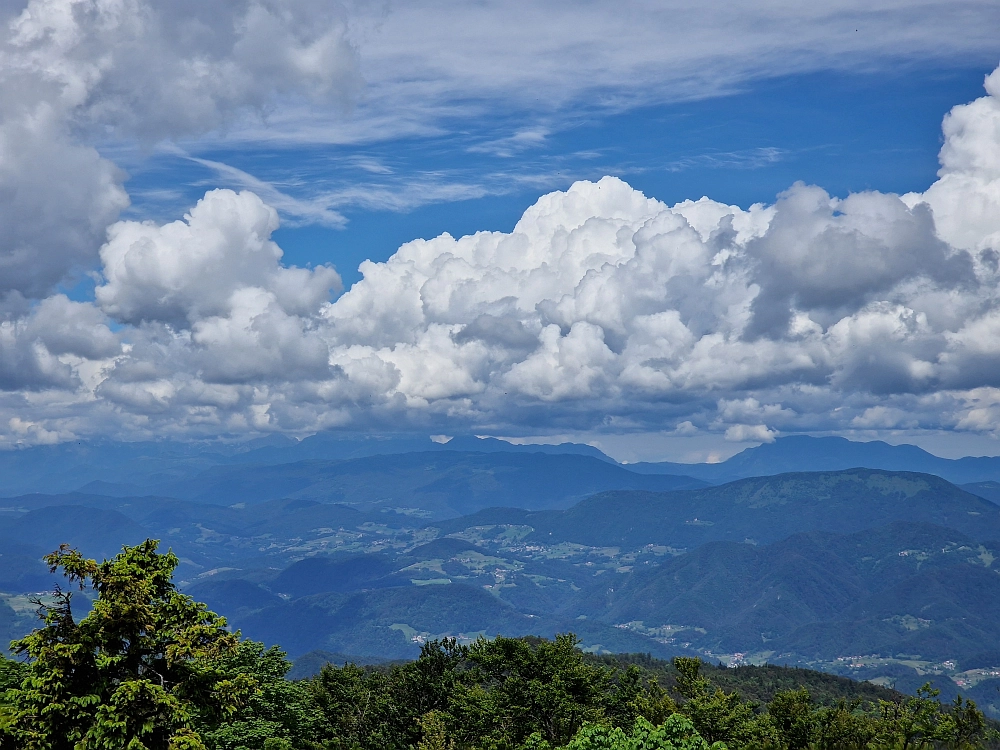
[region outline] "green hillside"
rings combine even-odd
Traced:
[[[9,627],[19,628],[27,594],[51,587],[52,580],[39,558],[65,540],[107,555],[118,537],[159,537],[180,556],[177,572],[181,589],[228,613],[233,626],[268,644],[280,644],[295,656],[317,651],[385,659],[414,658],[423,642],[448,636],[470,643],[479,635],[549,635],[573,630],[590,653],[647,652],[656,656],[693,655],[734,664],[772,662],[802,665],[916,689],[930,675],[947,692],[963,685],[975,691],[1000,675],[1000,618],[990,603],[1000,600],[997,572],[999,507],[931,476],[864,470],[786,475],[688,491],[601,493],[565,510],[486,509],[462,518],[435,522],[393,509],[374,512],[303,498],[223,505],[159,497],[29,496],[11,499],[0,519],[0,597],[17,613]]]
[[[1000,506],[965,491],[935,476],[911,473],[853,469],[848,471],[782,475],[741,480],[717,487],[662,493],[618,491],[599,493],[565,510],[527,514],[520,510],[502,511],[492,510],[434,525],[445,533],[455,533],[467,527],[491,524],[530,525],[533,530],[528,540],[573,542],[593,546],[641,547],[652,543],[687,548],[718,540],[772,542],[798,532],[818,530],[843,533],[884,525],[898,520],[930,523],[956,529],[977,540],[1000,539]]]
[[[892,658],[902,653],[927,662],[961,661],[983,650],[983,644],[1000,642],[1000,575],[992,562],[1000,553],[1000,544],[977,544],[955,530],[920,524],[899,523],[849,535],[801,534],[767,546],[714,542],[613,583],[598,582],[580,596],[576,607],[586,615],[709,653],[745,652],[776,661],[834,662],[841,656],[878,654]]]
[[[709,667],[698,658],[588,655],[567,628],[551,639],[537,637],[559,623],[524,614],[481,587],[422,578],[422,585],[363,588],[371,568],[348,556],[339,561],[362,588],[286,599],[245,578],[214,578],[198,587],[231,608],[244,630],[233,633],[230,623],[175,588],[172,578],[181,560],[147,540],[100,564],[65,546],[44,559],[94,602],[88,609],[74,606],[71,592],[58,589],[39,605],[37,629],[10,646],[21,661],[0,660],[0,747],[20,748],[121,747],[167,750],[318,750],[332,748],[419,750],[464,748],[652,750],[863,747],[873,750],[908,747],[992,748],[994,732],[976,705],[958,697],[946,706],[925,686],[912,697],[880,686],[770,666]],[[846,608],[871,620],[913,605],[946,619],[997,576],[988,555],[947,529],[899,525],[868,535],[804,535],[782,543],[791,550],[827,549],[826,563],[854,564],[860,586],[873,585],[888,544],[942,545],[940,561],[931,558],[932,547],[907,549],[899,568],[888,570],[882,595]],[[609,650],[634,651],[633,645],[658,642],[630,629],[580,618],[578,631],[593,640],[608,639]],[[459,562],[479,553],[464,544],[439,541],[417,546],[402,558],[440,564],[439,553]],[[735,570],[762,563],[753,554],[782,556],[782,544],[734,556],[711,569],[718,587]],[[289,636],[289,650],[303,654],[297,672],[311,679],[290,683],[284,653],[244,637],[272,639]],[[369,668],[339,662],[375,643],[395,664],[368,657]],[[0,609],[0,626],[20,617],[10,601]],[[997,620],[998,598],[972,615]],[[995,651],[968,657],[981,671]],[[782,570],[773,583],[793,580],[794,570]],[[816,617],[824,613],[796,606],[794,614]],[[660,567],[666,573],[692,552]],[[799,588],[800,606],[814,592]],[[300,566],[290,580],[308,578]],[[708,627],[697,630],[705,638],[716,637]],[[645,576],[647,585],[658,577],[651,569]],[[988,689],[988,679],[970,688]],[[740,610],[739,595],[729,602]]]

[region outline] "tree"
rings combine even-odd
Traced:
[[[313,699],[308,683],[287,681],[285,677],[291,666],[284,653],[276,647],[266,648],[260,643],[244,639],[229,655],[222,658],[216,666],[226,675],[244,675],[253,679],[257,688],[236,713],[222,722],[196,722],[195,726],[209,750],[244,750],[248,748],[268,750],[304,750],[321,747],[314,741],[328,733],[325,721]]]
[[[780,738],[782,746],[790,750],[808,750],[815,734],[814,708],[808,689],[800,688],[796,690],[785,691],[777,693],[768,705],[768,715]]]
[[[193,725],[212,723],[233,715],[257,689],[253,677],[227,670],[225,660],[235,652],[240,638],[226,629],[226,620],[176,590],[171,579],[179,560],[172,553],[158,554],[156,540],[149,540],[128,548],[112,559],[99,564],[65,545],[45,558],[52,573],[60,569],[72,585],[96,593],[92,609],[79,623],[73,616],[71,592],[56,588],[54,605],[39,604],[42,627],[11,645],[13,651],[31,661],[21,685],[7,692],[8,713],[4,718],[4,731],[16,747],[26,750],[201,750],[205,745]]]
[[[753,745],[757,746],[768,745],[773,739],[773,729],[769,721],[763,720],[755,714],[753,705],[743,701],[738,693],[728,693],[713,685],[701,672],[701,659],[677,656],[672,662],[677,672],[676,692],[685,700],[679,707],[679,711],[690,718],[700,735],[709,743],[720,742],[735,746]]]
[[[932,688],[929,682],[917,690],[917,695],[900,704],[882,702],[881,709],[887,735],[903,750],[916,750],[929,747],[943,747],[959,749],[979,747],[981,739],[987,734],[985,718],[973,702],[957,697],[947,711],[937,698],[940,691]]]
[[[698,733],[689,718],[679,714],[673,714],[657,727],[642,717],[637,718],[630,732],[626,733],[622,728],[586,722],[566,746],[564,750],[727,750],[726,745],[720,742],[710,746]],[[523,750],[550,750],[550,746],[539,734],[531,735]]]
[[[551,641],[535,638],[480,639],[466,647],[453,639],[425,643],[417,660],[385,671],[363,669],[349,664],[341,668],[327,666],[310,685],[314,700],[325,718],[330,747],[375,750],[407,750],[415,745],[454,742],[455,746],[497,750],[520,747],[533,733],[552,745],[565,745],[586,721],[631,726],[637,714],[660,717],[673,702],[659,689],[646,693],[639,669],[613,670],[587,663],[574,636],[566,635]]]
[[[492,641],[481,639],[470,646],[469,660],[475,668],[469,676],[482,698],[477,723],[501,745],[501,738],[521,742],[534,731],[539,731],[545,740],[555,745],[565,744],[585,722],[600,720],[615,697],[610,673],[586,663],[577,647],[578,639],[571,635],[558,635],[555,640],[532,643],[524,639],[498,638]],[[463,718],[476,711],[465,710],[458,715]],[[466,700],[465,705],[471,708],[475,701]]]

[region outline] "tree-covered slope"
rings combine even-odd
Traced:
[[[845,471],[793,474],[746,479],[703,489],[659,493],[628,491],[612,491],[596,494],[566,510],[527,514],[519,510],[488,510],[467,519],[456,519],[435,525],[447,534],[490,523],[531,526],[531,539],[572,542],[594,546],[617,546],[636,548],[650,543],[685,548],[719,540],[772,542],[798,532],[818,530],[843,533],[884,525],[899,520],[925,522],[956,529],[975,539],[1000,539],[1000,507],[934,476],[914,473],[854,469]]]
[[[796,535],[765,547],[725,542],[709,543],[654,568],[609,581],[597,580],[574,606],[586,615],[715,653],[768,652],[773,660],[832,660],[857,654],[908,655],[929,661],[962,660],[983,650],[983,644],[1000,644],[1000,575],[993,562],[1000,554],[1000,543],[976,543],[955,530],[920,524],[897,523],[887,527],[844,535],[817,533]]]

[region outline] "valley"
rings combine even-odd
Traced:
[[[930,474],[858,468],[746,478],[719,485],[675,475],[637,475],[594,456],[551,453],[437,451],[299,462],[249,469],[211,469],[217,490],[140,496],[78,492],[8,496],[0,509],[0,586],[6,605],[0,613],[2,632],[11,638],[33,626],[28,594],[49,590],[55,582],[38,560],[63,542],[101,558],[151,536],[178,554],[180,588],[224,615],[249,638],[282,645],[306,672],[331,658],[371,661],[413,658],[428,640],[573,633],[590,653],[644,652],[660,658],[690,654],[731,666],[771,663],[813,668],[911,691],[930,678],[946,694],[971,693],[992,712],[1000,703],[993,695],[1000,680],[1000,505]],[[365,492],[328,492],[332,479],[368,483]],[[296,475],[306,479],[294,492],[285,480]],[[498,497],[507,505],[483,506]]]

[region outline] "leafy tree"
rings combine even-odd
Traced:
[[[276,647],[266,649],[261,643],[244,640],[214,665],[224,675],[242,675],[253,680],[257,687],[236,713],[221,722],[196,721],[195,725],[209,750],[303,750],[320,747],[315,740],[327,733],[323,718],[314,701],[308,683],[287,681],[285,677],[291,666],[284,653]]]
[[[353,664],[347,664],[341,669],[328,664],[309,684],[312,699],[322,716],[326,729],[324,740],[330,748],[391,748],[406,747],[416,741],[409,736],[417,728],[407,723],[406,716],[414,723],[417,715],[411,715],[401,698],[394,701],[390,685],[390,676],[378,671],[366,671]],[[404,743],[396,739],[401,734],[405,739]]]
[[[902,750],[918,750],[931,747],[943,747],[960,749],[978,747],[986,729],[985,718],[972,701],[964,700],[958,695],[948,710],[944,710],[937,697],[940,691],[931,688],[930,682],[918,689],[917,695],[900,704],[882,703],[881,707],[885,730],[889,740],[896,743]]]
[[[470,699],[459,715],[474,715],[477,723],[500,745],[505,738],[518,743],[536,730],[551,744],[560,745],[568,742],[585,722],[599,720],[619,702],[608,672],[586,664],[577,646],[579,641],[572,635],[560,635],[553,641],[538,641],[532,644],[522,639],[504,638],[491,641],[480,639],[470,647],[469,660],[475,669],[469,675],[475,684],[474,691],[482,696],[478,707]]]
[[[418,723],[422,732],[422,737],[417,746],[417,750],[454,750],[455,742],[448,735],[442,712],[432,710],[419,719]]]
[[[429,742],[427,717],[459,747],[508,748],[520,746],[533,732],[552,745],[565,745],[587,721],[631,725],[638,714],[663,712],[663,691],[646,698],[639,669],[614,670],[586,663],[574,637],[566,634],[553,640],[509,638],[481,639],[466,647],[451,639],[426,643],[418,660],[384,672],[347,665],[342,668],[327,666],[312,683],[313,698],[323,714],[332,736],[327,739],[332,747],[405,750],[421,742]]]
[[[637,718],[630,732],[626,733],[622,728],[587,722],[565,746],[565,750],[726,750],[724,743],[715,743],[711,746],[699,735],[692,722],[683,715],[673,714],[658,726],[641,717]],[[531,736],[522,750],[548,750],[552,747],[537,733]]]
[[[796,690],[779,692],[768,705],[768,714],[779,737],[781,745],[788,750],[808,750],[815,735],[814,707],[807,689],[801,688]]]
[[[756,745],[766,745],[774,741],[772,728],[769,722],[758,717],[752,704],[743,701],[737,692],[728,693],[712,685],[710,681],[701,674],[701,660],[697,658],[677,657],[672,661],[677,673],[676,690],[684,700],[679,707],[680,712],[689,717],[699,734],[710,743],[723,742],[733,746]]]
[[[238,635],[228,632],[225,619],[176,591],[171,578],[179,560],[172,553],[158,554],[156,540],[147,540],[100,564],[65,546],[45,558],[52,572],[59,570],[80,590],[90,587],[97,595],[90,612],[79,622],[73,617],[71,592],[56,588],[54,605],[39,604],[42,627],[12,644],[12,651],[31,660],[20,686],[7,692],[9,709],[2,728],[13,745],[24,750],[200,750],[206,746],[193,727],[196,722],[217,722],[236,713],[257,687],[252,677],[229,673],[225,661],[237,649]]]

